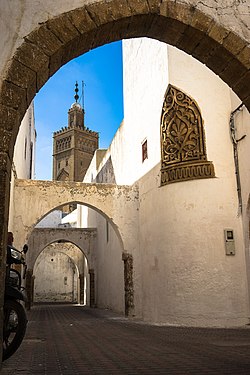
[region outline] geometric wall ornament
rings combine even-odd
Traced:
[[[201,114],[197,104],[193,99],[172,85],[169,85],[165,95],[164,100],[161,118],[161,185],[171,184],[170,183],[197,179],[210,178],[215,177],[214,167],[212,162],[207,160],[205,138],[205,134]]]

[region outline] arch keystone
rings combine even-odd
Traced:
[[[130,8],[133,15],[136,14],[144,14],[148,13],[149,9],[148,2],[145,0],[127,0],[129,8]]]
[[[195,7],[191,7],[184,4],[177,3],[173,1],[166,1],[166,0],[161,2],[160,7],[160,15],[174,19],[183,23],[186,25],[190,25],[194,12]]]
[[[131,7],[130,9],[128,2],[125,0],[116,1],[118,0],[113,0],[108,2],[102,2],[101,5],[97,4],[91,4],[86,6],[86,9],[89,15],[89,16],[95,24],[97,26],[123,18],[130,17],[132,14]]]

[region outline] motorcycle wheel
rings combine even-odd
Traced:
[[[7,359],[12,355],[13,355],[20,345],[24,337],[26,331],[27,319],[25,311],[22,305],[15,300],[6,300],[4,303],[4,311],[3,334],[3,355],[2,359],[3,361]]]

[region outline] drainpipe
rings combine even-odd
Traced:
[[[247,136],[243,135],[240,139],[236,140],[236,130],[235,123],[234,118],[235,120],[235,114],[239,111],[241,111],[244,105],[242,102],[232,113],[231,111],[230,120],[230,129],[231,137],[233,145],[234,157],[235,171],[237,188],[238,200],[238,215],[239,217],[242,213],[242,201],[241,186],[239,169],[238,150],[238,142],[242,140]]]

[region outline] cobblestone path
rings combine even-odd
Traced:
[[[12,357],[3,364],[2,375],[50,375],[115,374],[163,374],[167,375],[176,374],[180,375],[223,374],[250,374],[250,327],[246,326],[241,329],[209,329],[178,327],[154,326],[129,320],[105,310],[87,308],[82,306],[62,305],[36,305],[28,314],[29,321],[26,335],[21,347]]]

